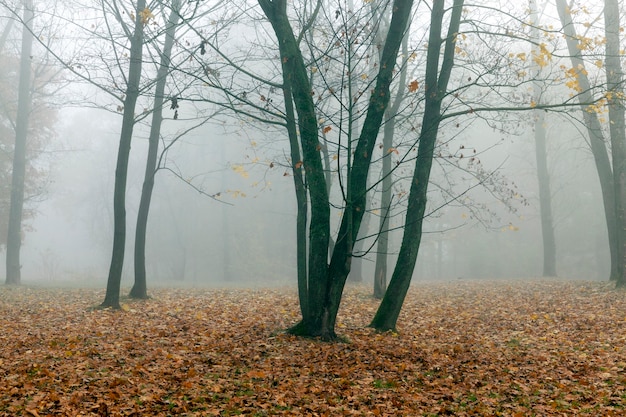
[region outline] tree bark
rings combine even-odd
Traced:
[[[606,44],[606,53],[605,64],[607,80],[607,93],[609,112],[609,128],[611,143],[615,197],[616,230],[618,251],[615,281],[618,287],[626,286],[625,267],[626,261],[626,130],[624,101],[623,74],[620,58],[621,58],[619,38],[620,38],[620,12],[617,0],[605,0],[604,16],[605,20]]]
[[[605,218],[607,229],[611,260],[611,267],[610,280],[616,281],[618,277],[619,251],[617,236],[617,222],[615,210],[615,195],[613,174],[608,153],[602,132],[602,128],[596,113],[587,111],[587,104],[581,104],[583,119],[589,136],[590,146],[594,159],[602,192]],[[580,103],[592,103],[591,87],[586,72],[580,49],[578,49],[579,41],[565,0],[556,0],[557,8],[564,32],[572,66],[576,70],[576,74],[580,88],[578,96]]]
[[[286,124],[289,139],[292,168],[296,198],[297,209],[296,226],[296,253],[297,275],[297,283],[302,317],[308,316],[308,284],[307,261],[307,238],[306,231],[308,212],[308,203],[306,186],[302,166],[297,164],[301,161],[300,147],[298,140],[295,111],[293,106],[292,89],[288,78],[284,78],[283,95],[285,104]]]
[[[398,317],[411,281],[421,241],[423,220],[427,201],[427,190],[439,126],[441,121],[441,104],[446,92],[449,79],[454,63],[454,52],[456,36],[459,30],[463,0],[454,0],[440,71],[439,60],[443,42],[441,37],[445,2],[442,0],[433,2],[430,31],[428,43],[425,83],[426,95],[425,107],[414,173],[410,189],[402,243],[394,271],[387,290],[370,326],[380,331],[395,330]]]
[[[356,238],[364,211],[367,176],[376,139],[389,98],[389,89],[397,56],[412,6],[412,0],[396,0],[390,29],[383,51],[383,57],[361,134],[355,150],[351,173],[348,179],[348,193],[351,197],[342,220],[338,238],[328,265],[328,248],[330,232],[329,202],[321,159],[317,128],[317,119],[305,65],[287,17],[285,0],[258,0],[278,39],[284,78],[288,77],[293,89],[293,96],[297,113],[311,208],[311,220],[309,234],[309,265],[308,312],[301,322],[292,328],[293,333],[330,340],[336,339],[335,322],[345,282],[350,269],[352,243]]]
[[[542,275],[545,277],[552,277],[556,276],[556,244],[551,202],[552,198],[550,188],[550,182],[547,158],[545,118],[545,110],[537,109],[533,111],[534,121],[534,127],[535,149],[538,181],[543,250],[543,268]],[[530,4],[532,25],[531,36],[533,43],[533,55],[538,55],[537,46],[540,42],[539,35],[539,26],[537,5],[535,0],[531,0]],[[533,90],[534,99],[537,104],[541,103],[542,97],[542,90],[540,82],[541,67],[533,60],[534,71]]]
[[[377,247],[375,264],[373,296],[378,299],[382,299],[385,293],[387,286],[389,243],[389,219],[391,215],[392,191],[393,176],[391,160],[392,153],[390,151],[393,147],[393,141],[395,133],[396,115],[404,98],[404,94],[407,77],[407,67],[405,62],[400,71],[399,87],[393,102],[392,106],[387,109],[383,131],[383,150],[384,154],[382,159],[381,204]],[[403,54],[405,61],[408,57],[408,36],[405,36],[402,43]]]
[[[20,252],[22,240],[22,223],[24,199],[24,191],[26,164],[26,151],[29,123],[29,116],[31,104],[31,68],[33,37],[32,30],[34,15],[32,0],[24,0],[23,23],[20,65],[20,76],[18,88],[18,103],[12,171],[12,176],[8,227],[6,261],[6,284],[13,285],[21,285],[21,269]]]
[[[138,0],[135,12],[135,26],[131,41],[128,81],[124,103],[123,117],[118,152],[115,176],[114,195],[114,234],[112,255],[105,298],[100,307],[107,307],[120,308],[119,299],[123,264],[125,251],[126,229],[126,220],[125,199],[128,169],[128,164],[133,130],[135,122],[134,115],[137,99],[139,95],[139,85],[142,67],[143,39],[143,12],[146,7],[146,0]]]
[[[157,166],[159,140],[163,118],[163,105],[165,101],[164,91],[170,66],[171,54],[175,38],[176,28],[179,21],[179,0],[174,0],[171,5],[171,9],[165,34],[165,39],[158,69],[155,90],[155,97],[149,139],[149,146],[139,207],[137,217],[135,236],[134,266],[135,270],[135,280],[128,297],[143,299],[148,299],[145,260],[147,225]]]
[[[323,315],[317,307],[323,305],[328,258],[328,248],[330,232],[330,210],[320,152],[317,128],[317,120],[305,64],[286,13],[286,0],[259,0],[260,5],[273,28],[278,40],[283,73],[283,78],[287,79],[292,89],[292,95],[297,113],[303,157],[302,165],[306,176],[311,208],[311,220],[309,230],[308,300],[309,310],[301,322],[293,331],[314,336],[322,336],[326,331]],[[300,161],[292,161],[294,165]]]

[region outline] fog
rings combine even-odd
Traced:
[[[217,199],[204,195],[170,172],[162,170],[158,172],[148,228],[147,264],[149,285],[203,286],[295,284],[295,201],[292,178],[277,163],[285,161],[286,139],[271,141],[260,131],[230,133],[224,126],[208,124],[187,135],[168,155],[172,167],[180,168],[183,176],[209,195],[221,193]],[[61,112],[57,127],[58,141],[49,150],[51,161],[50,182],[45,199],[36,205],[36,216],[28,222],[22,250],[24,284],[105,286],[112,239],[112,192],[120,117],[96,109],[66,109]],[[493,213],[477,220],[468,208],[451,202],[432,213],[427,220],[414,280],[440,280],[482,278],[521,278],[541,276],[542,252],[534,158],[534,143],[528,135],[505,136],[476,124],[457,140],[479,147],[477,137],[486,151],[481,160],[515,185],[528,204],[514,203],[517,213],[511,213],[504,204],[479,186],[467,193]],[[550,130],[550,159],[553,166],[554,212],[557,241],[557,264],[559,275],[566,278],[603,279],[608,275],[608,249],[593,161],[581,137],[571,125],[557,120],[558,125]],[[122,286],[132,285],[132,256],[134,225],[142,181],[147,142],[140,129],[133,142],[127,197],[128,240]],[[372,280],[374,251],[363,257],[363,281]],[[392,258],[399,248],[401,229],[392,233],[390,250]],[[401,215],[392,220],[391,228],[401,226]],[[433,190],[430,207],[441,202]],[[377,221],[371,221],[369,234],[375,234]],[[269,168],[269,161],[276,161],[277,167]],[[432,183],[443,180],[435,174]]]
[[[260,124],[256,127],[233,118],[217,116],[192,130],[198,108],[181,100],[180,119],[167,109],[161,149],[180,133],[190,129],[160,157],[161,170],[157,173],[148,226],[146,260],[149,286],[296,285],[296,205],[286,132]],[[442,125],[439,142],[446,155],[436,158],[431,179],[424,232],[413,281],[489,278],[499,279],[541,276],[543,260],[534,141],[530,116],[511,112],[495,126],[480,118]],[[113,236],[113,188],[118,144],[122,120],[119,113],[73,103],[59,107],[53,137],[40,157],[48,167],[45,196],[28,204],[35,209],[35,216],[25,221],[22,250],[22,280],[24,284],[106,286]],[[601,195],[593,158],[574,118],[550,113],[547,120],[549,165],[556,238],[558,275],[565,278],[607,279],[610,263]],[[126,205],[127,225],[126,252],[122,286],[132,285],[134,229],[142,186],[149,130],[145,122],[135,127],[130,158]],[[365,222],[363,253],[358,254],[363,270],[359,278],[366,282],[372,281],[378,222],[374,196],[369,220]],[[390,266],[400,246],[408,174],[400,169],[394,192],[398,197],[398,209],[390,221]],[[466,162],[458,158],[459,149],[466,149],[478,157],[488,179],[484,185],[468,173]],[[259,42],[257,29],[244,28],[240,38],[223,42],[236,50],[248,38]],[[333,231],[336,235],[341,207],[333,209]],[[257,68],[275,72],[277,63],[259,63]],[[373,165],[370,182],[378,181],[380,168]],[[99,92],[80,92],[86,96],[98,97]],[[331,193],[339,196],[336,178]],[[194,33],[180,39],[197,41]],[[98,104],[110,110],[110,102]],[[448,155],[457,155],[452,163]]]

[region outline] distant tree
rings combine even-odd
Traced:
[[[379,232],[376,253],[373,294],[375,298],[382,299],[387,287],[389,244],[389,228],[392,211],[392,191],[393,177],[392,158],[394,146],[394,139],[398,112],[405,96],[405,86],[407,82],[407,61],[409,56],[408,45],[408,35],[405,35],[402,47],[402,54],[406,63],[401,68],[399,84],[391,105],[386,111],[382,143],[383,154],[381,168],[381,182],[380,205]],[[412,85],[411,89],[415,89],[415,84]]]
[[[539,190],[539,199],[541,219],[543,258],[543,267],[542,276],[547,277],[556,276],[556,242],[552,211],[552,206],[546,144],[546,112],[539,108],[533,111],[534,125],[535,149]],[[540,42],[539,16],[536,0],[530,0],[531,27],[532,57],[539,57],[541,53]],[[539,59],[532,59],[533,95],[533,101],[540,107],[543,100],[542,76],[541,78],[542,67]]]
[[[10,12],[0,35],[0,129],[0,177],[3,185],[0,189],[0,235],[0,246],[7,247],[7,284],[19,284],[21,280],[21,270],[20,251],[25,232],[29,230],[27,220],[35,216],[34,204],[44,198],[47,182],[47,167],[43,157],[46,148],[55,136],[52,128],[57,116],[54,97],[65,84],[60,78],[58,71],[50,62],[50,56],[46,50],[34,50],[35,31],[48,39],[54,28],[44,22],[35,19],[32,2],[26,1],[19,7],[4,2],[0,4]],[[21,29],[21,36],[15,36],[17,29]]]
[[[32,33],[34,14],[32,0],[23,0],[23,18],[22,41],[19,72],[18,101],[15,134],[15,142],[13,150],[13,160],[9,217],[7,240],[6,267],[6,284],[17,285],[21,284],[21,270],[20,251],[22,240],[22,226],[25,186],[26,164],[26,153],[32,95],[31,91],[33,32]]]
[[[626,286],[626,143],[626,130],[624,101],[626,97],[624,93],[624,76],[621,61],[623,48],[620,44],[620,39],[623,29],[620,24],[620,8],[617,0],[605,0],[604,9],[606,47],[605,64],[607,87],[606,95],[609,115],[609,131],[611,142],[611,148],[613,175],[615,194],[616,237],[618,250],[616,284],[619,288]]]
[[[589,111],[588,107],[595,102],[592,90],[592,84],[589,79],[582,52],[585,47],[581,42],[582,38],[578,35],[571,16],[571,10],[565,0],[557,0],[556,3],[558,12],[570,57],[573,86],[577,93],[585,126],[589,137],[590,148],[593,156],[602,192],[605,218],[607,229],[609,246],[611,258],[611,267],[610,280],[617,281],[620,274],[620,262],[618,232],[618,226],[615,207],[616,207],[615,187],[612,168],[600,120],[596,111]]]

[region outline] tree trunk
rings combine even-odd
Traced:
[[[297,113],[303,157],[303,165],[306,177],[311,207],[311,221],[309,229],[309,243],[308,288],[307,294],[309,310],[301,323],[294,328],[295,332],[317,336],[327,333],[320,309],[323,303],[327,273],[329,235],[330,237],[330,213],[328,197],[319,147],[317,120],[306,68],[286,12],[286,0],[259,0],[259,3],[273,28],[277,37],[284,78],[292,88],[292,95]],[[294,165],[300,161],[292,161]]]
[[[302,317],[308,316],[308,284],[307,261],[307,240],[306,231],[308,212],[308,202],[307,200],[305,178],[303,174],[302,166],[298,164],[301,159],[300,146],[298,142],[298,138],[295,113],[292,96],[292,89],[288,78],[284,79],[283,91],[285,106],[286,122],[286,126],[288,133],[290,148],[290,152],[296,197],[297,210],[296,227],[296,245],[297,283]]]
[[[391,162],[393,143],[395,133],[396,115],[404,98],[404,94],[407,77],[407,68],[406,61],[409,55],[408,50],[408,36],[405,36],[402,43],[403,54],[405,62],[401,70],[398,90],[392,106],[386,111],[386,120],[383,129],[383,143],[382,176],[381,187],[382,185],[379,228],[375,266],[373,296],[378,299],[382,299],[385,293],[387,286],[388,263],[389,247],[389,220],[391,213],[393,175]]]
[[[167,76],[170,66],[171,53],[175,38],[175,34],[179,19],[179,1],[172,1],[171,9],[165,34],[165,39],[156,80],[154,105],[149,140],[149,146],[144,175],[144,179],[138,212],[135,236],[134,266],[135,270],[135,277],[134,284],[129,294],[131,298],[148,299],[145,257],[147,225],[150,206],[157,166],[159,140],[163,118],[162,113],[165,100],[164,93]]]
[[[26,160],[26,150],[31,102],[31,67],[33,38],[32,29],[34,14],[32,0],[24,0],[22,40],[20,63],[20,76],[18,88],[18,103],[12,173],[6,256],[6,284],[18,286],[21,282],[21,269],[20,252],[22,240],[22,225]]]
[[[370,326],[380,331],[395,330],[398,317],[407,292],[409,288],[417,257],[421,240],[423,220],[427,201],[427,190],[439,126],[441,119],[441,102],[446,93],[448,83],[454,63],[455,34],[459,31],[460,21],[464,0],[454,0],[446,42],[440,71],[439,64],[442,43],[442,28],[445,1],[434,1],[431,15],[431,22],[428,46],[425,82],[426,96],[425,107],[414,174],[409,193],[403,239],[394,271],[387,290]]]
[[[141,76],[143,45],[143,12],[146,7],[146,0],[138,0],[137,4],[134,31],[131,39],[130,60],[122,123],[115,176],[114,195],[114,234],[112,255],[105,298],[100,307],[107,307],[120,308],[119,297],[125,250],[126,230],[126,221],[125,198],[128,169],[128,164],[133,130],[135,121],[134,116],[136,102],[139,95],[139,84]]]
[[[535,110],[535,116],[534,131],[536,151],[537,173],[539,189],[539,196],[541,223],[543,246],[543,270],[542,275],[545,277],[554,277],[557,275],[556,270],[556,246],[552,212],[551,201],[550,182],[547,163],[546,136],[545,121],[545,112],[542,110]]]
[[[591,151],[593,155],[600,183],[603,199],[605,218],[607,229],[611,260],[611,267],[610,280],[617,280],[618,276],[619,254],[617,235],[617,222],[615,210],[615,195],[613,175],[609,157],[602,132],[602,128],[596,113],[587,111],[588,104],[581,104],[583,118],[589,137]],[[590,85],[585,68],[580,49],[578,49],[579,41],[565,0],[556,0],[557,8],[564,32],[572,66],[575,70],[580,90],[578,95],[580,103],[592,103],[594,99],[591,93]]]
[[[542,275],[545,277],[552,277],[556,276],[556,245],[551,203],[550,181],[547,160],[545,116],[545,111],[537,108],[534,112],[534,130],[539,196],[540,209],[543,246],[543,271]],[[538,55],[537,45],[540,43],[539,36],[539,26],[537,6],[535,0],[531,0],[530,4],[532,25],[531,36],[534,45],[532,52],[533,56]],[[541,103],[542,97],[542,90],[540,82],[541,67],[533,59],[533,70],[534,75],[533,88],[534,99],[536,103]]]
[[[607,92],[609,112],[609,127],[611,142],[615,199],[616,227],[618,253],[617,257],[616,286],[621,287],[626,286],[625,268],[626,261],[626,136],[625,111],[623,101],[624,94],[623,81],[623,73],[620,60],[621,56],[619,39],[621,34],[620,25],[620,12],[617,0],[605,0],[604,16],[605,20],[606,42],[606,57],[605,62],[607,81]]]

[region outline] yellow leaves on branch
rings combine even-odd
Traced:
[[[548,65],[552,58],[552,54],[547,48],[545,43],[540,43],[538,51],[535,47],[532,52],[532,56],[533,62],[542,68]]]
[[[512,52],[510,53],[509,54],[509,58],[516,58],[523,62],[525,62],[527,58],[526,53],[522,52],[517,54],[515,54]]]
[[[145,9],[140,12],[139,12],[142,24],[145,25],[152,19],[155,17],[149,8],[145,8]]]
[[[233,165],[232,168],[232,170],[244,178],[249,178],[249,174],[242,165]]]
[[[565,85],[569,88],[577,92],[582,92],[582,88],[579,82],[579,76],[582,75],[587,76],[588,72],[582,64],[579,64],[577,67],[567,68],[567,70],[565,66],[561,66],[565,73],[565,78],[566,80]]]

